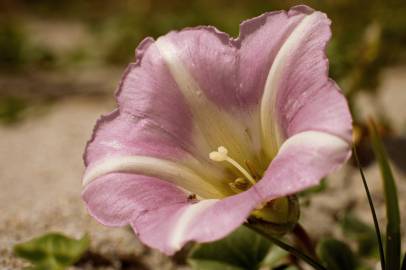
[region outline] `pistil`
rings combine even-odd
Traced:
[[[255,180],[246,169],[245,169],[236,161],[230,157],[228,155],[228,151],[224,146],[220,146],[217,150],[218,151],[214,151],[209,154],[209,157],[211,160],[219,162],[226,161],[232,165],[243,174],[248,181],[253,185],[255,185],[256,181]]]

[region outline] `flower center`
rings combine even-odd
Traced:
[[[219,146],[217,150],[210,153],[209,156],[210,159],[217,162],[221,162],[225,161],[229,163],[239,171],[244,177],[245,178],[240,177],[238,178],[233,182],[229,183],[230,188],[235,192],[238,193],[247,189],[251,185],[255,185],[256,181],[252,175],[242,166],[235,160],[228,156],[228,150],[223,146]],[[248,170],[252,172],[252,170],[249,165],[249,163],[247,160],[246,164],[248,168]]]

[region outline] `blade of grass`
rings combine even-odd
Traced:
[[[380,169],[382,177],[385,197],[386,211],[387,216],[386,239],[385,245],[386,249],[386,269],[395,270],[399,270],[400,268],[401,245],[400,240],[400,217],[397,192],[396,184],[388,161],[387,155],[377,132],[374,122],[370,119],[369,124],[369,129],[373,151],[377,159]]]
[[[353,151],[357,166],[360,172],[363,183],[364,188],[366,193],[372,216],[375,228],[376,236],[378,241],[379,249],[379,253],[381,265],[381,269],[384,270],[386,269],[384,252],[379,224],[378,222],[376,213],[371,194],[370,193],[365,176],[358,158],[357,152],[355,147],[353,147]]]
[[[274,244],[287,251],[296,257],[304,261],[313,267],[314,269],[319,270],[327,270],[327,269],[314,259],[307,255],[303,253],[299,250],[292,246],[265,232],[256,227],[249,224],[244,224],[248,227],[252,229],[258,233],[262,235],[273,242]]]

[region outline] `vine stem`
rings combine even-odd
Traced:
[[[314,269],[319,270],[327,270],[326,268],[313,258],[305,254],[301,251],[290,245],[280,240],[276,237],[268,233],[264,230],[254,225],[247,223],[245,225],[256,232],[268,239],[276,245],[283,249],[287,251],[296,257],[304,261],[313,267]]]

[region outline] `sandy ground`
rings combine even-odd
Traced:
[[[79,237],[88,231],[91,235],[93,256],[74,269],[178,269],[183,268],[159,253],[143,246],[128,228],[117,228],[113,229],[104,227],[88,216],[80,197],[83,166],[81,157],[84,146],[91,133],[92,128],[99,115],[111,110],[114,106],[112,95],[106,97],[92,98],[81,97],[67,98],[51,106],[46,114],[30,118],[14,126],[0,126],[0,210],[0,269],[20,269],[26,264],[12,255],[12,248],[14,244],[49,231],[58,231],[72,236]],[[310,207],[303,211],[302,220],[313,236],[318,237],[331,233],[340,236],[339,231],[332,231],[333,220],[330,213],[337,213],[350,204],[355,205],[355,209],[366,221],[370,221],[369,212],[359,176],[353,168],[346,166],[331,177],[327,191],[314,197]],[[394,125],[396,134],[406,134],[406,92],[403,87],[406,83],[406,67],[388,71],[379,95],[382,104]],[[374,165],[365,170],[377,203],[382,206],[383,200],[378,167]],[[403,224],[406,224],[406,178],[400,167],[395,167],[403,213]],[[367,113],[373,113],[375,107],[368,96],[360,97],[360,102]],[[379,216],[383,221],[384,212],[380,209]]]
[[[81,186],[81,176],[83,169],[81,156],[86,141],[90,136],[93,124],[100,114],[109,111],[113,106],[112,99],[95,101],[92,99],[74,98],[59,103],[51,108],[48,114],[25,122],[14,127],[2,127],[0,131],[1,137],[0,147],[1,151],[0,162],[2,168],[0,172],[1,185],[0,198],[1,211],[0,222],[0,268],[9,269],[20,269],[22,262],[11,257],[11,248],[15,243],[49,231],[57,231],[78,237],[89,231],[92,239],[92,250],[112,261],[112,267],[120,269],[120,261],[134,255],[137,262],[127,263],[139,266],[125,269],[155,269],[158,264],[160,269],[172,269],[171,262],[157,252],[152,251],[143,247],[128,228],[118,229],[105,228],[88,216],[80,198]]]

